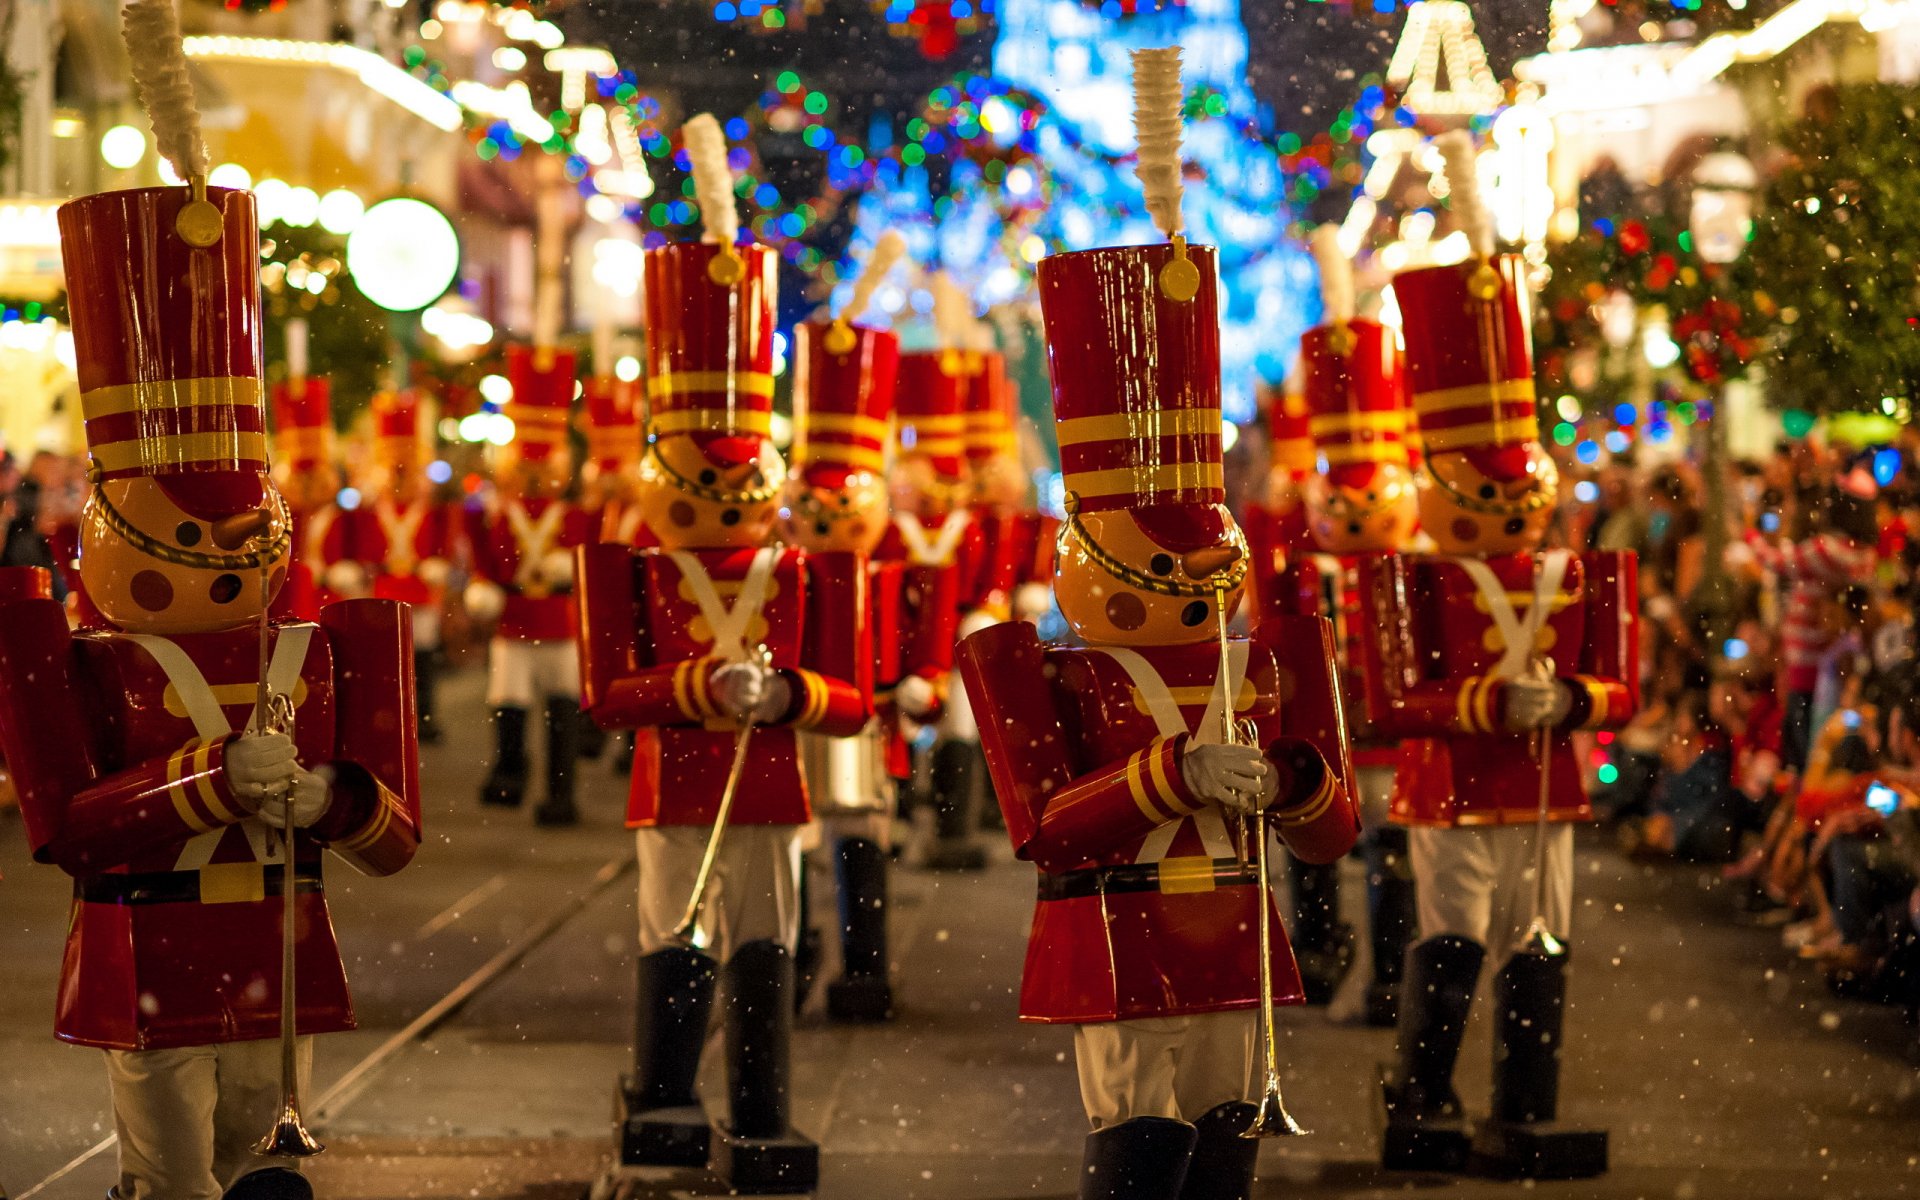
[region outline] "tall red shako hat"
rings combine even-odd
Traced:
[[[900,361],[898,341],[892,332],[845,322],[807,322],[796,327],[793,463],[810,487],[839,488],[854,474],[880,475],[883,471]]]
[[[333,460],[334,436],[331,408],[330,382],[326,377],[308,376],[274,383],[272,390],[275,458],[281,469],[293,474],[301,474],[329,466]]]
[[[419,394],[411,389],[377,392],[371,403],[375,436],[373,450],[375,461],[388,468],[415,469],[420,468],[426,452]]]
[[[1267,404],[1270,444],[1270,466],[1281,471],[1292,481],[1298,482],[1316,470],[1317,458],[1313,443],[1310,418],[1303,396],[1288,385],[1268,387]]]
[[[1305,404],[1315,453],[1324,463],[1329,480],[1340,487],[1366,486],[1380,465],[1409,466],[1406,445],[1407,416],[1399,350],[1393,332],[1373,321],[1357,318],[1308,330],[1301,345]]]
[[[506,375],[512,394],[502,411],[515,423],[513,444],[522,460],[546,463],[567,446],[570,409],[577,389],[575,376],[576,356],[572,351],[515,345],[506,348]]]
[[[640,380],[625,381],[613,376],[595,376],[585,381],[587,456],[591,465],[602,474],[617,474],[638,463],[642,449]]]
[[[202,201],[187,187],[155,187],[97,194],[66,203],[58,212],[85,431],[93,470],[101,480],[146,476],[156,478],[175,502],[194,515],[209,518],[256,507],[264,500],[268,453],[262,379],[257,216],[250,192],[207,187]]]
[[[1017,445],[1014,421],[1015,405],[1013,387],[1007,373],[1004,355],[995,351],[985,351],[979,355],[979,368],[968,378],[964,407],[964,453],[970,464],[1017,454]]]
[[[772,372],[777,256],[768,246],[737,244],[738,224],[724,139],[712,117],[701,113],[682,127],[708,241],[665,246],[647,251],[643,281],[648,361],[649,439],[691,436],[710,460],[726,467],[755,461],[770,444],[774,381]]]
[[[901,451],[926,454],[938,475],[947,480],[958,480],[964,475],[964,403],[967,382],[962,355],[953,349],[905,352],[900,356],[895,397],[898,443]]]
[[[1455,215],[1477,252],[1461,263],[1399,273],[1393,284],[1403,319],[1407,375],[1426,457],[1461,452],[1484,474],[1497,482],[1515,481],[1527,473],[1538,434],[1530,339],[1530,306],[1524,262],[1518,255],[1492,255],[1492,231],[1474,185],[1453,186]],[[1474,180],[1471,135],[1456,131],[1439,139],[1450,179]]]

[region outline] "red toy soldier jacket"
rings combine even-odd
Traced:
[[[448,506],[420,498],[403,503],[390,496],[379,496],[355,512],[359,519],[355,529],[357,554],[373,574],[372,594],[375,598],[397,600],[413,605],[430,606],[437,604],[436,589],[418,575],[421,564],[430,559],[448,560],[454,555],[455,516]]]
[[[666,552],[600,543],[581,547],[577,557],[583,708],[604,728],[638,730],[628,812],[630,826],[707,825],[713,821],[734,753],[738,725],[720,709],[709,688],[714,670],[763,644],[791,689],[791,705],[778,720],[754,732],[730,820],[734,824],[804,825],[810,814],[796,746],[796,730],[848,737],[861,732],[871,715],[872,648],[866,622],[865,567],[859,556],[768,547]]]
[[[57,1005],[57,1037],[105,1048],[146,1050],[273,1037],[279,1034],[282,854],[274,837],[228,792],[221,766],[228,739],[252,716],[258,669],[258,635],[255,627],[163,638],[104,631],[71,635],[57,603],[29,599],[0,608],[0,741],[19,786],[23,816],[36,860],[58,864],[75,878],[75,896]],[[402,605],[362,599],[329,606],[319,622],[275,627],[268,681],[295,702],[293,735],[302,765],[333,772],[332,804],[320,823],[298,833],[295,852],[300,926],[297,1030],[301,1035],[350,1029],[355,1024],[322,885],[322,851],[330,849],[366,874],[391,874],[410,862],[420,838],[417,754],[412,721],[394,719],[412,707],[411,631]]]
[[[1479,559],[1397,554],[1361,557],[1358,565],[1362,608],[1377,615],[1356,643],[1372,727],[1381,736],[1411,738],[1397,778],[1392,814],[1397,822],[1448,827],[1532,822],[1537,819],[1541,773],[1532,734],[1505,731],[1505,680],[1523,672],[1534,654],[1551,658],[1556,678],[1571,686],[1573,702],[1564,723],[1550,736],[1550,820],[1579,822],[1592,818],[1569,736],[1573,730],[1620,727],[1632,716],[1639,702],[1636,561],[1631,553],[1547,551]]]
[[[961,668],[1013,845],[1042,871],[1019,1004],[1023,1021],[1085,1023],[1208,1012],[1258,1005],[1257,876],[1236,858],[1224,817],[1188,792],[1179,764],[1190,740],[1217,741],[1221,688],[1217,642],[1141,648],[1043,646],[1031,625],[1013,621],[977,633],[960,646]],[[1303,740],[1316,751],[1318,780],[1282,779],[1282,799],[1268,814],[1294,852],[1315,862],[1332,861],[1351,848],[1360,828],[1349,798],[1347,758],[1328,631],[1323,621],[1285,617],[1262,628],[1260,640],[1231,642],[1236,718],[1253,720],[1261,745]],[[1291,952],[1283,936],[1274,940],[1272,966],[1275,1001],[1300,1004],[1303,997]]]
[[[595,531],[590,515],[565,501],[542,497],[521,498],[501,495],[487,509],[468,513],[474,574],[501,587],[507,595],[496,635],[512,640],[562,640],[574,637],[575,606],[569,595],[556,591],[545,575],[544,562],[555,552],[564,553],[594,540]]]

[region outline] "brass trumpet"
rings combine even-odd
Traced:
[[[730,811],[742,778],[754,724],[751,712],[740,717],[730,768],[717,809],[712,828],[684,915],[673,932],[677,940],[691,945],[695,938],[706,893],[729,822]],[[750,657],[764,669],[771,669],[771,654],[763,644]]]
[[[1260,1020],[1264,1080],[1255,1118],[1239,1136],[1250,1140],[1303,1135],[1308,1132],[1286,1110],[1280,1087],[1271,964],[1272,886],[1269,859],[1270,836],[1262,813],[1255,809],[1241,820],[1238,850],[1243,864],[1247,861],[1246,844],[1250,838],[1256,845],[1259,913],[1257,923]],[[1215,590],[1222,698],[1221,731],[1224,743],[1258,746],[1257,731],[1252,721],[1235,721],[1227,620],[1227,587],[1218,581]]]
[[[283,1103],[275,1125],[252,1149],[255,1154],[268,1157],[297,1159],[321,1154],[326,1147],[305,1127],[298,1092],[296,1008],[296,904],[295,829],[293,809],[289,804],[278,832],[283,853],[281,1001],[280,1041]],[[273,693],[269,686],[271,624],[269,611],[271,598],[269,559],[263,558],[261,570],[258,677],[253,727],[262,732],[292,733],[294,714],[291,696]]]

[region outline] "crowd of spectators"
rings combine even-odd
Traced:
[[[1837,992],[1920,1008],[1920,689],[1914,642],[1914,610],[1920,579],[1920,443],[1863,453],[1806,440],[1784,443],[1765,461],[1736,463],[1719,504],[1726,524],[1716,532],[1715,506],[1697,470],[1687,463],[1640,469],[1618,464],[1603,469],[1568,511],[1560,536],[1577,547],[1635,550],[1641,559],[1643,703],[1630,725],[1587,746],[1595,804],[1627,853],[1643,858],[1721,864],[1747,920],[1781,927],[1786,950],[1819,966]]]

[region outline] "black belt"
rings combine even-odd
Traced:
[[[1040,873],[1037,897],[1042,901],[1073,899],[1102,894],[1157,891],[1172,894],[1204,892],[1227,886],[1250,886],[1258,883],[1258,876],[1252,867],[1232,858],[1206,860],[1191,858],[1166,860],[1156,863],[1086,869],[1059,873]]]
[[[202,898],[202,877],[199,871],[104,874],[76,880],[75,897],[89,903],[129,905],[200,902]],[[322,880],[318,869],[295,868],[295,893],[318,893],[322,891]],[[262,869],[265,896],[277,896],[281,893],[284,870],[282,864],[267,864]]]

